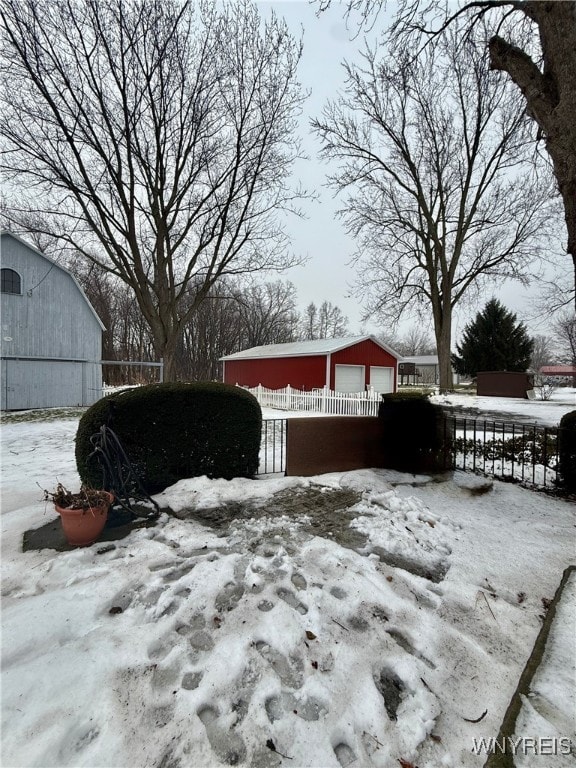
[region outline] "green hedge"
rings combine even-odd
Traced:
[[[382,395],[382,399],[383,403],[391,403],[404,401],[408,401],[412,402],[417,401],[422,401],[427,402],[430,395],[430,392],[419,389],[401,389],[394,393],[387,393]]]
[[[105,424],[115,432],[144,487],[150,493],[156,493],[184,478],[206,475],[212,478],[254,477],[258,469],[262,418],[260,407],[255,397],[241,388],[214,382],[154,384],[122,391],[101,399],[87,410],[80,422],[76,438],[76,463],[82,482],[93,487],[101,487],[102,477],[100,466],[90,455],[93,449],[89,439]]]
[[[404,391],[391,394],[385,394],[379,409],[379,418],[383,421],[384,447],[386,467],[408,472],[431,472],[444,470],[450,459],[450,436],[444,433],[444,415],[441,407],[430,402],[427,395],[417,392]]]
[[[576,410],[568,413],[563,416],[560,422],[559,443],[559,467],[560,477],[563,484],[569,491],[576,491]]]

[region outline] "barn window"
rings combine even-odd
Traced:
[[[14,270],[7,268],[1,268],[1,293],[21,294],[21,279],[19,274]]]

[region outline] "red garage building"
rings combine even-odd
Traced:
[[[370,387],[379,392],[396,392],[398,354],[371,335],[344,338],[303,341],[254,347],[222,358],[224,382],[249,387],[261,385],[270,389],[280,389],[287,386],[306,391],[323,387],[340,392],[361,392]]]

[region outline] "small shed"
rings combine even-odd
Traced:
[[[533,387],[533,377],[529,374],[525,372],[493,371],[494,372],[483,371],[479,371],[476,376],[477,384],[477,392],[478,396],[489,396],[500,397],[521,398],[528,399],[528,393]]]
[[[14,410],[67,406],[87,406],[99,399],[102,393],[101,349],[104,326],[73,275],[66,269],[11,232],[2,232],[0,236],[1,252],[1,306],[0,319],[2,332],[1,377],[1,410]]]
[[[261,385],[270,389],[280,389],[290,386],[296,389],[308,391],[324,387],[337,392],[363,392],[368,388],[384,393],[395,392],[397,387],[397,368],[399,355],[386,345],[372,336],[356,336],[352,337],[303,341],[253,347],[221,358],[223,365],[223,382],[249,387]]]

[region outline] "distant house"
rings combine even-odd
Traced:
[[[556,364],[557,365],[544,366],[539,369],[540,375],[548,377],[569,378],[576,378],[576,366],[572,365]]]
[[[102,386],[101,348],[103,325],[75,278],[68,270],[56,263],[19,237],[9,232],[2,232],[0,236],[1,272],[1,410],[12,410],[64,406],[87,406],[100,399]]]
[[[372,336],[353,337],[304,341],[254,347],[222,358],[224,382],[250,387],[261,385],[270,389],[281,389],[288,386],[301,390],[310,390],[323,387],[340,392],[364,392],[368,387],[380,392],[396,392],[398,355],[390,348]]]

